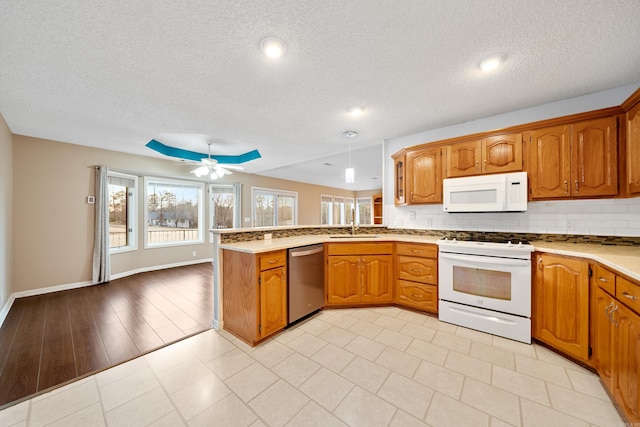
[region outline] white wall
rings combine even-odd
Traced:
[[[621,105],[640,85],[635,84],[500,115],[384,141],[384,223],[391,227],[443,230],[520,232],[624,236],[640,236],[640,198],[530,202],[526,213],[475,214],[450,214],[442,212],[442,205],[421,205],[396,207],[393,203],[393,161],[390,156],[403,148],[430,142],[568,115]]]

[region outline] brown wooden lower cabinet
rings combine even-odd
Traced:
[[[327,245],[326,294],[326,305],[342,305],[385,304],[393,302],[393,243],[337,243]]]
[[[253,345],[284,328],[287,324],[287,303],[286,250],[257,254],[253,254],[230,250],[223,250],[223,316],[224,328],[249,344]]]
[[[616,401],[626,414],[629,422],[633,425],[640,423],[640,395],[639,391],[640,359],[640,316],[621,304],[617,304],[618,308],[612,315],[615,328],[613,348],[613,394]]]
[[[436,314],[438,310],[438,296],[437,285],[438,281],[437,246],[432,244],[396,243],[396,293],[395,302],[400,305]]]
[[[533,337],[572,357],[585,362],[589,361],[589,264],[586,260],[554,255],[545,253],[537,253],[534,258],[535,266],[533,285]]]

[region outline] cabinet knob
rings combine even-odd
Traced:
[[[579,184],[578,180],[575,180],[575,192],[578,193],[579,191]]]
[[[601,282],[606,283],[609,281],[603,277],[598,277],[598,280]]]
[[[564,191],[565,195],[568,191],[568,181],[566,180],[565,179],[564,184],[565,189]]]

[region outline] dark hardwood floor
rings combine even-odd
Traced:
[[[14,302],[0,330],[0,407],[85,375],[99,371],[209,328],[213,317],[213,270],[210,262],[195,265],[142,273],[111,281],[106,284],[18,299]]]

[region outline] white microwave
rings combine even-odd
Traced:
[[[457,178],[443,179],[443,186],[444,200],[443,207],[444,212],[517,212],[527,211],[527,194],[528,184],[526,171],[514,173],[487,175]]]

